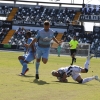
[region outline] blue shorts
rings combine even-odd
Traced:
[[[30,53],[23,55],[26,61],[30,62],[35,59],[35,53]]]
[[[42,57],[43,58],[48,59],[50,50],[50,48],[45,48],[37,47],[36,54],[36,58],[39,59]]]

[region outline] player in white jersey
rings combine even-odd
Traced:
[[[20,62],[22,66],[22,72],[18,75],[22,76],[25,76],[25,74],[29,69],[27,65],[28,63],[35,59],[35,55],[36,51],[35,49],[36,49],[35,45],[33,45],[29,48],[26,48],[27,52],[27,53],[22,56],[19,56],[18,59]],[[31,32],[27,32],[26,35],[27,40],[27,44],[30,44],[32,42],[33,38],[31,36]]]
[[[64,67],[60,68],[56,71],[57,70],[54,70],[50,73],[54,76],[58,78],[57,79],[61,82],[68,82],[67,77],[70,77],[70,75],[73,79],[74,80],[78,82],[78,83],[82,83],[83,84],[92,80],[94,80],[94,79],[99,81],[100,83],[100,80],[98,76],[87,77],[87,78],[82,79],[80,72],[81,73],[87,73],[88,72],[90,60],[91,56],[88,56],[87,61],[85,63],[84,68],[80,67],[76,65],[72,65],[68,67]]]

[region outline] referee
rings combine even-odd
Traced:
[[[77,62],[76,61],[75,55],[77,50],[78,44],[78,42],[76,36],[73,36],[73,38],[69,43],[70,51],[72,59],[72,61],[71,65],[73,65],[73,62]]]

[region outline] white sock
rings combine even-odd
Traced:
[[[93,77],[88,77],[83,79],[82,84],[83,84],[90,81],[95,79],[94,75]]]
[[[84,67],[87,69],[89,69],[89,65],[90,61],[88,58],[87,61],[85,63]]]

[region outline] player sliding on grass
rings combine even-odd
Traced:
[[[87,61],[86,60],[84,68],[82,68],[76,65],[72,65],[68,67],[59,68],[56,72],[54,69],[51,73],[53,76],[57,77],[57,79],[61,82],[68,82],[67,77],[70,77],[70,75],[73,79],[74,80],[78,82],[79,83],[83,84],[90,81],[95,79],[96,80],[100,82],[100,78],[99,80],[98,76],[88,77],[83,79],[81,78],[81,74],[79,73],[87,73],[88,72],[90,60],[93,56],[88,56]]]
[[[24,56],[19,56],[18,58],[20,62],[23,67],[22,66],[22,71],[20,75],[21,76],[25,76],[25,74],[29,69],[28,67],[27,69],[27,64],[33,60],[35,59],[35,53],[36,49],[35,51],[35,45],[33,45],[29,48],[25,48],[27,49],[27,54],[23,55]],[[30,44],[32,42],[33,38],[31,38],[31,32],[27,32],[26,34],[26,38],[29,40],[27,40],[27,44]]]

